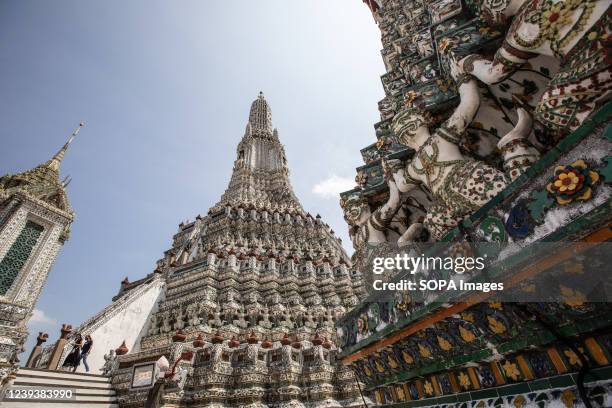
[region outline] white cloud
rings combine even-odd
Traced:
[[[34,309],[33,312],[32,316],[29,322],[30,324],[49,325],[57,325],[57,321],[55,319],[51,318],[44,313],[44,311],[38,309]]]
[[[313,193],[323,198],[338,198],[340,193],[344,191],[352,189],[355,185],[355,181],[350,178],[340,177],[334,174],[326,179],[321,181],[314,186],[312,190]]]

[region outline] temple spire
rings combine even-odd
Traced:
[[[67,150],[69,146],[77,135],[81,129],[85,125],[82,121],[76,129],[75,129],[66,142],[62,147],[62,148],[44,165],[52,170],[59,172],[60,165]]]
[[[249,123],[254,134],[262,136],[271,136],[273,130],[272,123],[272,117],[271,110],[261,90],[256,100],[252,103],[249,118]]]
[[[229,203],[254,204],[268,208],[281,204],[286,206],[286,208],[301,209],[301,205],[294,193],[289,178],[289,171],[283,145],[280,143],[278,131],[273,127],[271,109],[261,91],[256,99],[252,102],[246,128],[245,133],[237,147],[237,155],[229,185],[217,206],[223,206]]]

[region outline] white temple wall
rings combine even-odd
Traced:
[[[92,331],[84,330],[92,336],[94,343],[92,350],[87,360],[91,374],[100,374],[100,370],[104,364],[104,356],[109,350],[118,348],[124,340],[130,353],[140,350],[140,340],[148,331],[151,316],[157,309],[158,303],[164,292],[164,282],[160,280],[146,284],[150,287],[130,300],[116,311],[110,313],[114,315]],[[85,372],[85,366],[81,363],[76,372]]]

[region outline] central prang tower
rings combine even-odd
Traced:
[[[237,158],[228,188],[221,198],[221,202],[216,206],[235,205],[251,203],[271,209],[280,206],[292,212],[303,212],[300,203],[294,194],[288,177],[289,173],[283,145],[279,142],[278,131],[272,127],[272,117],[270,108],[261,91],[259,96],[252,104],[244,136],[237,148]]]
[[[362,406],[364,401],[353,373],[336,362],[335,321],[363,297],[364,291],[360,275],[350,270],[350,261],[342,247],[341,241],[321,218],[305,212],[292,189],[284,149],[272,124],[271,109],[261,93],[252,104],[245,133],[237,148],[237,154],[228,188],[206,216],[197,216],[194,221],[180,224],[171,247],[157,263],[156,271],[136,282],[124,281],[112,305],[73,331],[93,335],[101,351],[124,343],[117,351],[118,359],[107,356],[104,371],[112,376],[121,407],[141,407],[147,398],[149,388],[134,386],[134,367],[166,357],[173,365],[185,351],[193,351],[193,358],[179,362],[179,368],[189,370],[184,385],[166,384],[160,400],[164,406],[267,407],[342,406]],[[138,304],[149,305],[151,315],[140,324],[125,324],[120,310],[143,310]],[[116,327],[126,327],[119,334]],[[101,365],[101,355],[95,364]]]

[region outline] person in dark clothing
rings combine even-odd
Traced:
[[[81,356],[86,372],[89,372],[89,367],[87,363],[87,358],[89,354],[91,351],[93,344],[93,340],[91,336],[90,335],[86,335],[84,344],[81,351]]]
[[[77,334],[75,338],[74,346],[72,350],[64,361],[63,366],[69,369],[72,367],[72,371],[75,372],[77,368],[80,363],[81,357],[81,350],[83,342],[81,335]]]

